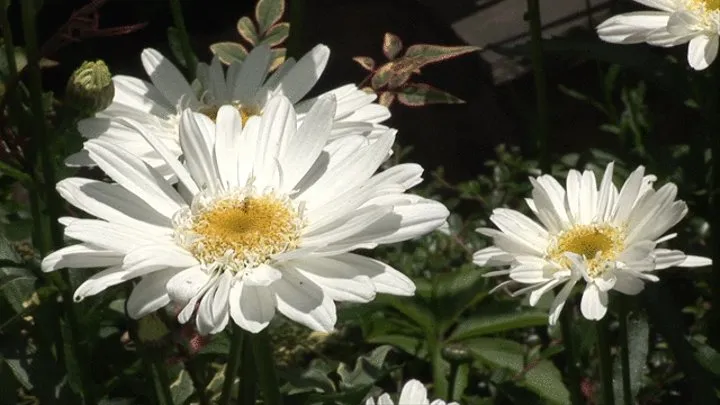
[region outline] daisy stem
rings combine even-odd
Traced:
[[[242,363],[245,370],[251,370],[248,372],[242,373],[240,376],[240,381],[239,392],[237,397],[240,404],[256,404],[256,393],[257,391],[256,386],[257,382],[255,378],[255,373],[251,371],[255,369],[252,349],[252,345],[249,338],[245,338],[242,350]]]
[[[150,356],[153,360],[150,366],[153,373],[156,391],[159,402],[160,405],[174,405],[173,397],[170,388],[171,383],[167,371],[167,366],[162,361],[162,360],[151,354]]]
[[[614,405],[613,380],[612,362],[608,332],[608,326],[607,317],[604,318],[595,322],[597,335],[598,349],[600,364],[601,390],[602,392],[602,405]]]
[[[279,389],[279,385],[275,368],[275,363],[270,343],[270,338],[266,329],[258,333],[251,335],[250,338],[252,345],[252,350],[260,386],[263,393],[264,404],[269,405],[282,405],[282,398]]]
[[[632,395],[630,376],[629,351],[628,338],[628,332],[627,319],[629,314],[628,311],[627,297],[622,296],[618,298],[619,324],[620,347],[621,349],[620,356],[622,371],[622,379],[623,401],[623,405],[632,405],[634,402]]]
[[[226,365],[224,378],[221,397],[220,401],[220,405],[226,405],[231,404],[232,390],[240,363],[240,359],[243,352],[242,348],[243,348],[244,333],[242,329],[233,322],[233,329],[232,338],[227,365]]]
[[[531,58],[535,84],[537,109],[536,133],[537,146],[540,168],[544,172],[549,171],[548,141],[549,135],[549,117],[547,97],[547,79],[545,73],[543,59],[541,18],[539,4],[539,0],[527,0],[527,9],[526,20],[528,20],[531,40]]]
[[[32,144],[40,150],[39,169],[35,172],[36,195],[44,206],[37,209],[41,212],[44,207],[48,215],[36,211],[37,216],[32,221],[42,221],[41,237],[49,235],[49,241],[41,247],[41,254],[46,255],[50,249],[61,247],[64,243],[62,231],[58,222],[60,211],[63,205],[55,189],[56,180],[52,157],[52,151],[53,143],[46,125],[39,51],[37,37],[36,21],[37,11],[35,1],[21,1],[22,22],[27,60],[28,83],[30,98],[30,108],[34,119],[32,120],[33,130]],[[56,276],[51,278],[59,287],[62,294],[64,307],[70,329],[70,344],[72,352],[79,369],[79,377],[84,401],[87,405],[96,403],[92,381],[86,368],[90,363],[81,349],[80,341],[81,337],[79,325],[72,297],[72,285],[67,269],[62,274],[63,282],[59,282]]]
[[[432,354],[431,362],[432,366],[434,390],[437,397],[444,398],[448,397],[448,392],[449,386],[446,374],[446,369],[447,363],[442,355],[442,346],[440,343],[438,338],[431,334],[428,338],[428,347]]]
[[[170,5],[173,21],[175,26],[179,32],[179,37],[181,49],[183,54],[190,81],[192,81],[196,76],[197,63],[191,47],[190,38],[185,23],[180,2],[180,0],[170,0]]]
[[[573,342],[572,332],[573,316],[573,312],[567,306],[564,311],[561,311],[561,330],[563,342],[567,357],[567,365],[566,365],[568,385],[571,397],[571,403],[574,405],[579,405],[583,404],[583,398],[580,385],[581,384],[580,373],[578,365],[578,358],[576,348]]]

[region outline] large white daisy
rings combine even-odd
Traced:
[[[231,318],[246,331],[258,332],[267,326],[276,311],[315,330],[332,331],[336,320],[335,301],[368,302],[378,293],[413,295],[415,287],[412,280],[382,262],[349,252],[414,238],[441,226],[449,211],[440,203],[404,192],[421,181],[422,168],[415,164],[401,164],[375,174],[394,142],[395,130],[388,130],[372,141],[361,135],[349,135],[328,144],[336,105],[333,95],[322,98],[313,105],[299,127],[291,101],[283,96],[275,96],[266,104],[262,115],[243,121],[238,110],[229,105],[219,108],[216,123],[205,115],[186,110],[181,114],[179,134],[183,165],[146,126],[126,121],[151,144],[178,178],[177,190],[160,173],[122,147],[102,139],[89,140],[85,146],[94,162],[116,183],[111,184],[83,178],[71,178],[61,181],[56,188],[68,202],[98,219],[62,218],[66,237],[80,242],[50,254],[41,264],[44,272],[62,268],[105,268],[80,285],[74,294],[76,300],[98,293],[115,284],[141,277],[128,299],[127,310],[132,317],[139,318],[172,302],[180,305],[179,321],[185,323],[194,317],[198,329],[202,334],[220,332]]]
[[[424,385],[420,381],[413,379],[404,384],[398,399],[398,405],[460,405],[456,402],[447,403],[443,400],[437,399],[430,402],[427,396],[427,391]],[[389,394],[385,393],[377,398],[377,402],[372,398],[368,398],[365,403],[365,405],[395,405]]]
[[[718,36],[720,32],[720,0],[633,0],[639,3],[652,8],[657,11],[642,11],[626,13],[611,17],[597,27],[597,32],[602,40],[614,43],[629,44],[645,42],[654,46],[669,47],[689,43],[687,58],[690,66],[696,70],[702,70],[706,68],[715,60],[718,50]]]
[[[478,232],[493,238],[494,245],[474,253],[474,262],[481,266],[501,266],[507,269],[490,272],[488,276],[508,275],[510,279],[500,286],[516,282],[528,285],[514,294],[530,293],[530,304],[535,305],[543,294],[557,286],[564,285],[555,298],[550,311],[550,324],[556,322],[567,298],[578,281],[584,280],[586,284],[581,303],[581,311],[587,319],[599,320],[606,314],[609,290],[631,295],[638,294],[644,287],[644,281],[658,281],[654,271],[674,266],[693,267],[710,265],[712,260],[702,257],[686,255],[682,251],[659,248],[659,244],[674,238],[676,234],[664,234],[687,214],[687,205],[682,201],[676,201],[677,187],[669,182],[658,190],[653,189],[654,176],[644,176],[644,167],[640,166],[629,176],[619,191],[612,182],[613,162],[607,166],[599,187],[592,171],[579,172],[572,169],[568,174],[565,188],[549,174],[532,179],[532,198],[526,201],[540,223],[514,210],[501,208],[494,210],[490,219],[500,229],[480,228]]]
[[[79,122],[78,129],[84,138],[106,140],[120,146],[137,155],[165,175],[173,173],[162,158],[131,126],[126,124],[125,118],[131,118],[151,130],[171,153],[177,156],[181,153],[178,135],[180,112],[186,108],[202,113],[214,119],[220,106],[229,104],[237,108],[244,120],[263,113],[268,101],[275,95],[282,94],[295,104],[298,124],[301,124],[306,114],[319,98],[302,100],[317,82],[328,62],[330,51],[325,45],[318,45],[296,62],[291,57],[268,77],[272,51],[264,44],[253,49],[242,63],[232,63],[226,72],[216,56],[210,66],[201,62],[198,66],[198,81],[202,90],[196,91],[171,62],[155,49],[145,49],[141,54],[142,63],[152,83],[134,77],[119,75],[113,77],[115,96],[110,106],[93,117]],[[360,90],[352,83],[326,93],[336,96],[337,104],[329,141],[347,134],[363,133],[370,136],[382,133],[388,128],[378,124],[390,117],[389,109],[374,102],[376,96]],[[67,163],[72,166],[84,166],[95,165],[84,150],[69,157]]]

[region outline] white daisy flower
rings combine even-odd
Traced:
[[[431,402],[429,400],[427,396],[427,391],[424,385],[417,380],[413,379],[408,381],[403,387],[398,400],[398,405],[460,405],[456,402],[447,403],[443,400],[437,399]],[[366,400],[365,405],[395,405],[389,394],[385,393],[377,398],[377,403],[372,397]]]
[[[598,34],[602,40],[613,43],[630,44],[646,42],[651,45],[669,47],[689,43],[687,59],[691,67],[696,70],[702,70],[706,68],[715,60],[718,50],[718,36],[720,32],[720,0],[633,0],[638,3],[652,8],[658,11],[642,11],[626,13],[611,17],[597,27]]]
[[[94,117],[79,122],[78,129],[84,138],[106,140],[123,147],[167,175],[173,173],[163,159],[124,119],[131,118],[151,130],[171,153],[178,156],[181,152],[178,136],[179,117],[183,109],[188,108],[214,119],[220,106],[229,104],[236,107],[245,121],[251,116],[262,115],[269,99],[278,94],[286,96],[296,107],[298,124],[301,124],[309,109],[317,102],[318,97],[301,101],[317,82],[328,62],[330,51],[325,45],[318,45],[296,62],[290,57],[268,78],[272,52],[268,46],[262,45],[253,49],[242,63],[233,63],[225,72],[218,58],[214,58],[210,65],[199,63],[197,79],[203,89],[199,95],[170,61],[154,49],[145,49],[141,54],[142,63],[152,83],[133,77],[120,75],[114,76],[115,94],[112,104]],[[329,141],[347,134],[365,133],[370,136],[382,133],[388,128],[378,124],[390,117],[389,109],[374,102],[376,96],[360,90],[352,83],[326,93],[334,95],[338,102]],[[95,165],[84,150],[69,157],[66,162],[69,166],[88,166]]]
[[[50,254],[42,262],[44,272],[64,268],[105,268],[78,287],[74,295],[77,301],[125,281],[141,277],[127,300],[127,311],[136,319],[174,302],[180,305],[179,322],[186,323],[194,316],[198,331],[203,334],[221,332],[230,318],[247,331],[258,332],[267,326],[277,310],[285,316],[318,331],[331,331],[336,321],[335,301],[369,302],[379,293],[413,295],[416,286],[404,274],[377,260],[349,252],[406,240],[428,233],[444,223],[449,211],[440,203],[404,192],[421,181],[422,168],[415,164],[398,165],[375,174],[394,142],[395,130],[388,130],[372,142],[362,135],[348,135],[328,145],[336,104],[333,96],[324,97],[314,104],[299,127],[291,101],[278,95],[266,104],[262,117],[250,117],[244,125],[240,114],[232,105],[219,108],[216,123],[205,115],[186,110],[181,114],[179,135],[184,165],[148,129],[128,119],[127,123],[147,140],[179,180],[177,191],[159,172],[122,147],[102,139],[88,140],[85,146],[94,162],[116,183],[111,184],[83,178],[67,178],[56,185],[59,192],[68,202],[98,219],[62,218],[66,237],[80,242]]]
[[[474,263],[481,266],[502,266],[508,269],[490,272],[487,276],[509,275],[510,280],[501,283],[499,287],[515,282],[528,285],[513,294],[530,293],[530,304],[535,305],[543,294],[557,286],[563,285],[551,306],[549,322],[555,324],[567,298],[578,281],[584,280],[586,284],[581,303],[581,311],[587,319],[598,320],[606,314],[608,302],[608,291],[615,290],[628,295],[638,294],[644,287],[644,281],[658,281],[654,271],[674,266],[685,267],[707,266],[713,263],[708,258],[686,255],[682,251],[657,247],[661,243],[674,238],[676,234],[664,234],[686,215],[688,206],[682,201],[676,201],[677,187],[671,182],[656,190],[652,187],[656,176],[644,176],[644,167],[640,166],[630,175],[619,191],[612,182],[614,163],[609,163],[598,188],[595,176],[592,171],[579,172],[572,169],[568,174],[565,188],[549,174],[530,179],[533,185],[532,198],[526,201],[540,223],[514,210],[501,208],[494,210],[490,220],[500,229],[480,228],[478,232],[493,238],[494,245],[474,253]]]

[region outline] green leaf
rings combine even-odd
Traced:
[[[394,62],[390,62],[383,65],[375,71],[371,80],[372,89],[377,90],[387,85],[390,80],[394,74],[393,70]]]
[[[340,386],[343,390],[372,385],[384,375],[383,366],[386,356],[393,347],[386,344],[375,349],[368,355],[357,358],[354,369],[350,370],[343,362],[339,365],[336,371],[340,378]]]
[[[237,29],[240,35],[248,42],[252,45],[256,45],[259,41],[259,37],[254,24],[252,20],[248,17],[243,17],[238,20]]]
[[[449,339],[451,341],[459,341],[478,337],[489,334],[498,333],[520,328],[525,328],[535,326],[541,326],[547,324],[548,316],[546,312],[530,311],[523,312],[490,314],[474,316],[460,323],[453,332]]]
[[[569,392],[563,383],[561,374],[551,361],[541,360],[525,364],[525,346],[510,340],[490,338],[478,338],[464,342],[476,360],[488,367],[506,369],[513,372],[512,381],[528,389],[553,404],[563,405],[570,403]]]
[[[172,394],[173,402],[175,404],[184,404],[187,399],[192,395],[194,391],[194,387],[191,379],[187,371],[182,368],[179,368],[179,371],[170,385],[170,389]]]
[[[385,295],[377,298],[378,301],[389,305],[404,315],[411,320],[423,330],[427,333],[434,333],[436,324],[436,320],[432,312],[421,300],[414,297],[400,297]]]
[[[444,91],[423,83],[409,83],[397,91],[397,97],[399,102],[407,106],[414,107],[432,104],[463,104],[465,101]]]
[[[248,52],[241,44],[232,42],[218,42],[210,45],[210,49],[213,54],[217,55],[222,62],[229,65],[234,62],[243,62]]]
[[[370,57],[361,56],[357,56],[352,59],[357,63],[364,69],[368,71],[373,71],[375,67],[375,61]]]
[[[172,54],[175,59],[181,67],[187,67],[187,62],[185,56],[182,50],[181,39],[181,35],[180,30],[175,27],[170,26],[167,31],[167,37],[169,46]]]
[[[634,315],[629,318],[627,327],[630,377],[630,385],[633,401],[642,387],[643,379],[647,372],[647,360],[649,349],[649,327],[647,320],[644,316]],[[620,356],[616,356],[614,364],[614,375],[613,379],[614,395],[619,401],[623,397],[622,370]]]
[[[16,313],[22,312],[24,308],[24,303],[31,297],[35,290],[35,284],[36,278],[31,271],[21,266],[22,261],[9,240],[4,235],[0,235],[0,294],[4,295]]]
[[[280,23],[272,26],[266,33],[263,37],[262,42],[263,44],[267,44],[271,47],[273,47],[281,44],[288,38],[290,30],[290,23]]]
[[[720,376],[720,354],[714,349],[708,345],[704,343],[699,342],[695,340],[691,340],[690,343],[695,347],[696,351],[695,356],[697,360],[705,369],[709,371],[716,376]]]
[[[326,393],[335,392],[335,388],[333,380],[327,376],[333,371],[333,368],[321,359],[313,359],[305,370],[290,370],[278,369],[280,375],[287,383],[282,387],[282,391],[289,394],[293,394],[305,392],[322,392]]]
[[[267,30],[281,19],[285,9],[285,4],[284,0],[259,0],[255,9],[255,17],[260,33],[265,34]]]
[[[414,59],[418,69],[429,64],[440,62],[460,56],[464,54],[480,50],[480,47],[470,46],[445,46],[426,44],[417,44],[409,47],[405,52],[404,57]]]
[[[403,46],[401,39],[397,35],[387,32],[384,37],[382,49],[384,54],[389,60],[393,60],[400,52],[402,50]]]
[[[438,323],[437,327],[440,334],[444,334],[447,329],[454,323],[467,308],[484,299],[487,295],[486,289],[487,279],[482,277],[482,273],[473,269],[462,270],[436,275],[433,280],[434,286],[432,293],[430,308],[432,308]]]

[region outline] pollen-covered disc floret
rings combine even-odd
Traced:
[[[600,276],[606,271],[613,268],[616,260],[624,248],[625,232],[619,227],[608,224],[590,224],[586,225],[578,224],[567,230],[563,231],[552,240],[547,251],[546,258],[564,268],[571,268],[571,262],[566,253],[575,253],[585,260],[588,274],[592,277]]]
[[[277,312],[316,331],[331,332],[337,319],[335,301],[363,303],[373,300],[378,293],[411,296],[415,289],[413,281],[387,264],[352,252],[415,238],[442,226],[449,213],[442,204],[405,192],[421,181],[422,168],[415,164],[402,164],[377,172],[390,154],[396,132],[389,129],[371,139],[361,132],[352,132],[329,143],[338,106],[334,95],[321,97],[308,110],[299,124],[294,104],[281,94],[265,103],[261,114],[245,117],[236,106],[225,105],[213,112],[184,109],[178,121],[181,158],[167,148],[152,128],[140,122],[127,121],[172,172],[173,181],[123,147],[99,138],[84,143],[90,158],[115,182],[109,183],[83,178],[68,178],[56,187],[65,200],[96,218],[62,218],[66,237],[79,242],[50,254],[42,262],[44,272],[64,268],[103,268],[75,289],[76,302],[127,280],[137,280],[126,304],[128,314],[137,319],[172,303],[180,323],[192,322],[200,335],[222,332],[230,321],[255,334],[267,327]]]
[[[655,9],[651,11],[639,11],[616,15],[606,20],[597,27],[598,34],[601,39],[612,43],[629,44],[645,42],[651,45],[666,47],[671,47],[688,43],[687,61],[694,70],[702,70],[706,68],[715,60],[718,50],[718,37],[720,33],[720,0],[634,0],[639,3]]]
[[[288,198],[272,193],[256,195],[252,188],[213,198],[196,198],[191,207],[184,209],[177,213],[174,219],[176,240],[202,263],[209,266],[216,264],[224,267],[236,273],[248,268],[253,268],[269,262],[272,256],[297,248],[304,223],[301,210]]]
[[[609,290],[631,295],[639,293],[647,281],[658,281],[653,271],[673,266],[686,267],[706,266],[712,263],[708,258],[686,255],[682,251],[660,248],[660,244],[674,238],[675,234],[663,235],[686,215],[688,206],[682,201],[676,201],[677,187],[670,182],[657,190],[653,189],[654,176],[645,176],[643,166],[636,169],[619,189],[613,183],[613,162],[607,166],[599,187],[594,172],[570,170],[564,186],[547,174],[531,180],[533,187],[532,198],[527,200],[530,209],[539,221],[534,220],[517,211],[503,208],[495,209],[490,219],[499,229],[481,228],[479,232],[493,239],[494,245],[474,253],[474,262],[481,266],[495,266],[503,269],[486,273],[486,277],[506,275],[510,278],[498,286],[522,285],[513,294],[529,293],[529,303],[534,306],[544,294],[556,287],[561,286],[551,306],[549,322],[555,324],[566,300],[578,282],[585,281],[585,288],[581,301],[581,311],[586,318],[596,320],[604,316],[607,309]]]

